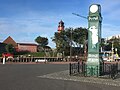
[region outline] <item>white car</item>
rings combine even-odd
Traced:
[[[47,60],[45,59],[37,59],[35,60],[36,64],[38,62],[47,62]]]

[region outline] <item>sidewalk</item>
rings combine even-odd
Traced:
[[[114,80],[110,79],[105,79],[97,77],[89,77],[75,76],[70,76],[69,74],[69,70],[65,70],[67,71],[62,71],[49,74],[41,76],[39,76],[37,77],[44,78],[52,79],[63,80],[73,81],[82,82],[91,83],[96,84],[107,85],[120,87],[120,78]]]

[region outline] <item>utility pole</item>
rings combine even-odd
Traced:
[[[84,49],[84,57],[86,60],[87,56],[86,58],[87,54],[87,48],[86,44],[87,46],[86,36],[85,36]],[[76,13],[72,13],[72,14],[85,19],[88,20],[88,18],[84,16],[80,15]]]
[[[70,63],[72,60],[72,29],[70,32]]]
[[[112,42],[112,61],[114,61],[114,52],[113,49],[114,51],[113,41]]]

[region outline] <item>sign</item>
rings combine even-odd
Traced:
[[[98,20],[98,17],[96,16],[91,16],[90,18],[89,16],[89,21],[93,21]]]

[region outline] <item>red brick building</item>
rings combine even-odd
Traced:
[[[4,39],[3,43],[8,44],[12,44],[16,50],[16,51],[20,52],[18,51],[26,51],[33,52],[37,52],[37,44],[29,43],[16,43],[10,36],[5,40]]]
[[[18,51],[24,51],[37,52],[37,45],[36,44],[32,44],[28,43],[30,44],[26,43],[17,43],[18,49]]]

